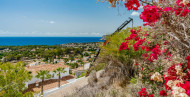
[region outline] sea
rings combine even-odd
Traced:
[[[0,46],[19,46],[34,45],[57,45],[71,43],[84,43],[99,42],[103,42],[103,40],[99,40],[102,38],[100,37],[0,37]]]

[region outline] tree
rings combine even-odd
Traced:
[[[37,72],[36,78],[40,78],[42,80],[41,89],[41,93],[43,96],[43,84],[46,78],[47,79],[51,78],[51,76],[49,72],[50,71],[44,70],[39,71],[41,72]]]
[[[75,61],[73,60],[75,59],[73,55],[70,55],[69,58],[71,61]]]
[[[66,63],[70,60],[68,58],[64,58],[64,62]]]
[[[52,72],[57,73],[57,76],[59,76],[58,83],[58,87],[60,87],[61,74],[61,73],[65,73],[66,72],[64,68],[58,68]]]
[[[28,71],[26,70],[25,69],[24,64],[20,62],[19,62],[16,64],[6,63],[0,64],[0,96],[7,97],[22,97],[28,95],[26,94],[30,94],[31,95],[29,97],[33,97],[31,96],[32,95],[31,93],[23,94],[23,92],[26,88],[25,87],[25,83],[31,79],[32,77]]]

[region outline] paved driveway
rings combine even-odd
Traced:
[[[68,80],[68,82],[70,82],[64,85],[59,88],[55,88],[48,90],[44,91],[44,97],[62,97],[70,95],[76,92],[74,91],[79,88],[81,88],[87,85],[88,83],[88,78],[86,77],[81,77],[83,78]]]

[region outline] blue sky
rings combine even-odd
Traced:
[[[92,37],[101,36],[106,34],[113,33],[117,28],[119,26],[126,20],[131,16],[134,20],[134,26],[142,25],[142,21],[140,20],[138,15],[141,10],[137,12],[129,11],[123,6],[116,8],[109,8],[110,6],[107,2],[103,3],[99,2],[95,2],[98,0],[0,0],[0,37],[26,37],[24,36],[31,37],[29,36],[36,37],[73,37],[88,37],[88,36]]]

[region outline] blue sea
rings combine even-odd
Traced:
[[[103,42],[101,39],[100,41],[101,37],[0,37],[0,46],[17,46],[32,45],[57,45],[69,43],[82,43],[97,42]]]

